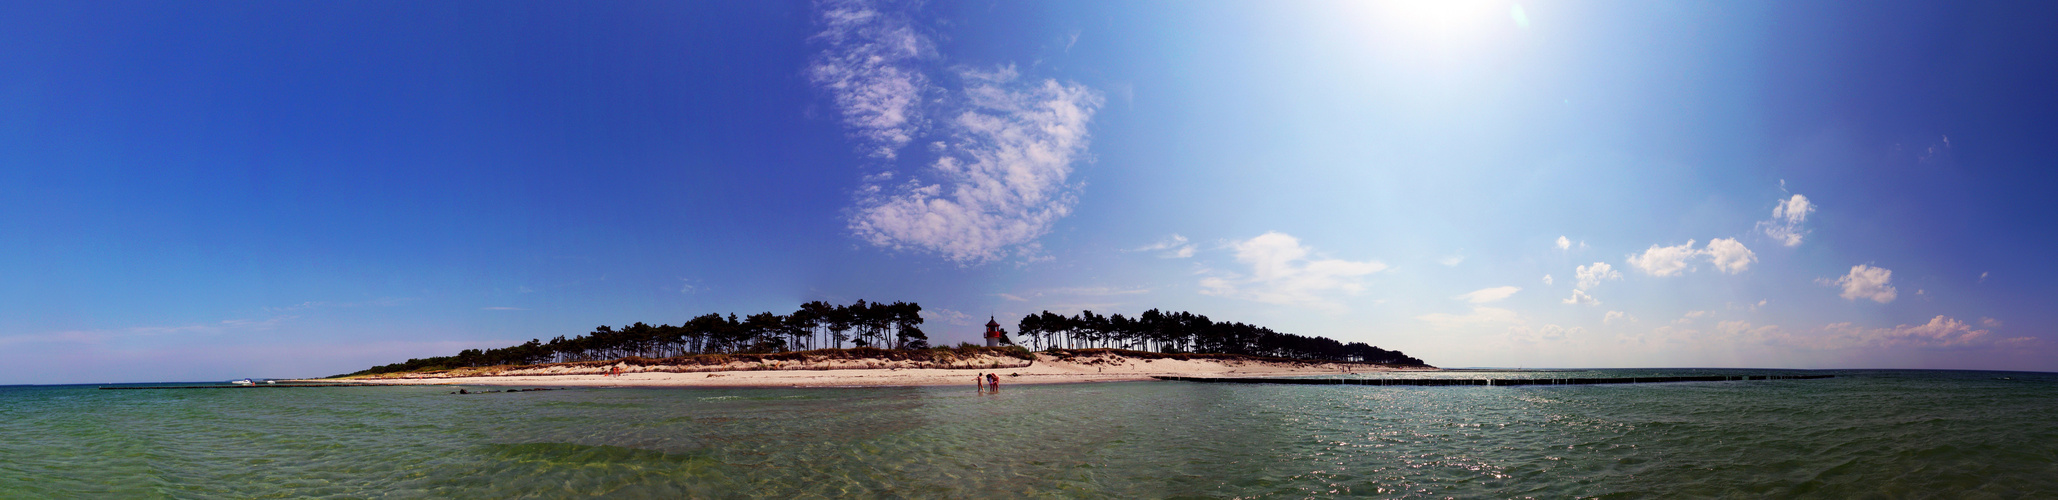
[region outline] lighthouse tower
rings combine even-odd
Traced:
[[[1002,332],[1000,329],[1000,325],[990,316],[989,322],[986,326],[987,329],[984,335],[986,347],[998,347]]]

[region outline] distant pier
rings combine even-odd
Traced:
[[[1572,378],[1478,379],[1442,378],[1414,379],[1316,379],[1294,378],[1236,378],[1157,376],[1153,377],[1162,380],[1213,383],[1282,384],[1297,385],[1354,385],[1377,386],[1519,386],[1542,385],[1588,385],[1690,382],[1818,379],[1833,378],[1834,375],[1818,374],[1814,375],[1729,375],[1707,376]]]

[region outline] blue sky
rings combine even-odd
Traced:
[[[2058,35],[2041,25],[2052,9],[2033,3],[1113,2],[857,2],[13,3],[0,9],[0,383],[63,383],[315,375],[634,322],[677,323],[703,312],[790,312],[800,301],[907,300],[924,304],[932,338],[969,342],[989,314],[1009,323],[1025,312],[1180,310],[1397,349],[1442,366],[1918,368],[2058,370],[2050,257],[2058,116]]]

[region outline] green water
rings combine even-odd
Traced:
[[[412,497],[557,498],[899,497],[1278,498],[1345,496],[1416,498],[1592,497],[2055,498],[2058,488],[2058,374],[1850,370],[1833,379],[1596,386],[1456,387],[1287,386],[1151,382],[1004,387],[999,395],[978,395],[970,387],[833,389],[599,389],[460,395],[438,387],[103,391],[92,386],[0,387],[0,498],[153,497],[194,498]],[[1454,374],[1445,376],[1587,376],[1782,372],[1626,370],[1538,374]]]

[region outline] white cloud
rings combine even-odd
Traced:
[[[1990,328],[1997,328],[2003,326],[2003,323],[1999,320],[1988,317],[1982,317],[1980,320],[1981,325]]]
[[[1801,227],[1808,214],[1816,210],[1815,206],[1803,195],[1795,194],[1775,206],[1771,220],[1758,222],[1756,227],[1769,237],[1789,247],[1798,246],[1807,232]]]
[[[1569,328],[1554,324],[1548,324],[1533,330],[1527,326],[1519,325],[1509,327],[1508,332],[1510,340],[1520,343],[1536,343],[1562,341],[1570,337],[1577,337],[1586,331],[1580,327],[1573,327]]]
[[[973,324],[973,317],[965,313],[955,310],[940,308],[925,308],[918,313],[929,321],[945,323],[953,325],[968,326]]]
[[[1692,248],[1695,240],[1689,240],[1686,244],[1674,246],[1653,245],[1642,254],[1630,256],[1626,261],[1633,267],[1653,276],[1667,276],[1678,275],[1688,267],[1688,261],[1702,253]]]
[[[1445,330],[1453,330],[1486,325],[1507,324],[1516,324],[1522,321],[1519,315],[1513,311],[1506,309],[1478,306],[1474,306],[1471,313],[1462,315],[1443,313],[1434,313],[1417,316],[1416,319],[1429,323],[1436,329]]]
[[[1070,287],[1050,289],[1045,291],[1037,292],[1036,295],[1050,294],[1055,295],[1068,295],[1101,296],[1141,294],[1148,293],[1151,289],[1139,288],[1120,288],[1101,286],[1095,287]]]
[[[1172,234],[1169,238],[1150,245],[1132,250],[1141,252],[1145,251],[1160,252],[1158,256],[1162,258],[1188,258],[1193,256],[1196,250],[1195,245],[1189,243],[1187,238],[1177,234]]]
[[[1736,240],[1732,239],[1717,238],[1710,241],[1704,251],[1711,259],[1717,269],[1732,274],[1737,274],[1748,269],[1751,264],[1757,261],[1754,253]]]
[[[1076,200],[1076,186],[1066,183],[1074,162],[1084,156],[1088,140],[1088,123],[1102,101],[1099,95],[1086,87],[1049,80],[1022,83],[1012,66],[990,72],[964,71],[960,76],[970,84],[963,92],[970,107],[950,121],[953,136],[928,172],[940,181],[927,183],[912,180],[895,186],[869,185],[864,190],[849,226],[858,236],[877,246],[929,250],[961,263],[983,262],[1002,257],[1006,249],[1020,245],[1023,251],[1034,250],[1033,240],[1046,233],[1056,220],[1068,215]]]
[[[1548,286],[1553,284],[1554,280],[1552,276],[1548,274],[1543,276],[1542,281],[1544,284]]]
[[[1353,294],[1362,291],[1361,277],[1386,269],[1386,265],[1376,261],[1349,261],[1337,259],[1309,259],[1310,250],[1292,236],[1277,232],[1269,232],[1234,245],[1236,260],[1251,267],[1249,276],[1210,276],[1200,281],[1201,293],[1278,304],[1310,306],[1331,309],[1342,309],[1330,296],[1338,293]]]
[[[1565,236],[1561,236],[1555,240],[1556,247],[1562,250],[1566,250],[1570,248],[1572,242]]]
[[[1603,321],[1604,325],[1612,325],[1619,321],[1636,322],[1635,318],[1622,311],[1609,311],[1604,314]]]
[[[1570,297],[1564,300],[1562,303],[1574,305],[1599,305],[1600,302],[1587,294],[1582,290],[1575,289]]]
[[[1914,348],[1927,349],[1950,348],[2018,348],[2039,344],[2038,340],[2031,337],[2000,338],[1987,329],[1980,329],[1940,314],[1924,324],[1900,325],[1888,328],[1867,328],[1848,323],[1835,323],[1811,330],[1791,331],[1777,325],[1756,325],[1746,321],[1724,321],[1705,334],[1672,326],[1661,327],[1652,331],[1654,339],[1679,343],[1734,348],[1740,345],[1759,345],[1818,350]]]
[[[1978,283],[1983,283],[1989,276],[1990,272],[1982,272],[1978,279]]]
[[[1466,257],[1462,255],[1451,255],[1437,259],[1438,263],[1448,267],[1455,267],[1464,261]]]
[[[2024,337],[2003,339],[1994,337],[1989,329],[1974,329],[1971,325],[1939,314],[1926,323],[1915,325],[1900,325],[1890,328],[1860,328],[1847,323],[1839,323],[1826,326],[1823,330],[1834,335],[1822,341],[1825,347],[1842,347],[1854,345],[1870,345],[1886,347],[1905,347],[1938,348],[1995,345],[2019,345],[2035,342],[2034,338]]]
[[[1735,275],[1746,270],[1758,260],[1754,253],[1735,239],[1717,238],[1710,241],[1704,249],[1694,249],[1695,240],[1690,240],[1683,244],[1674,246],[1653,245],[1643,253],[1629,256],[1626,263],[1652,276],[1675,276],[1691,270],[1690,266],[1695,259],[1707,257],[1718,270]]]
[[[1010,294],[1004,293],[995,294],[1002,298],[1012,301],[1017,301],[1026,302],[1028,299],[1018,296]]]
[[[1576,267],[1577,289],[1591,289],[1606,280],[1617,280],[1621,278],[1621,274],[1617,271],[1613,270],[1611,265],[1601,262],[1596,262],[1590,265]]]
[[[932,42],[912,25],[904,14],[882,9],[870,2],[862,0],[826,0],[820,3],[819,19],[825,29],[815,37],[827,46],[810,65],[807,74],[813,83],[828,91],[851,134],[861,142],[868,156],[890,159],[895,158],[898,150],[914,139],[923,127],[921,108],[924,94],[932,92],[929,80],[916,64],[919,60],[933,56],[935,50]]]
[[[1688,311],[1679,319],[1674,321],[1674,324],[1687,324],[1699,319],[1711,316],[1715,313],[1711,311],[1703,310]]]
[[[1504,300],[1522,289],[1514,286],[1502,286],[1500,287],[1486,288],[1463,294],[1452,298],[1459,300],[1465,300],[1476,304],[1493,302]]]
[[[1861,264],[1853,267],[1847,275],[1834,281],[1833,284],[1841,286],[1842,290],[1841,296],[1849,300],[1868,299],[1881,303],[1892,302],[1897,296],[1897,290],[1890,284],[1891,270]]]
[[[943,140],[932,142],[937,158],[914,176],[900,176],[890,170],[866,176],[848,220],[855,235],[876,246],[934,252],[961,264],[989,261],[1006,255],[1010,249],[1029,260],[1037,260],[1035,239],[1048,232],[1055,221],[1068,215],[1075,202],[1077,186],[1067,182],[1074,163],[1086,155],[1089,122],[1103,101],[1099,94],[1080,85],[1021,77],[1011,64],[988,69],[959,69],[951,80],[964,86],[951,90],[934,84],[922,64],[939,58],[935,45],[900,7],[888,8],[867,0],[825,0],[817,5],[822,30],[815,38],[825,48],[807,68],[810,81],[829,95],[845,124],[865,155],[893,162],[904,147],[925,135],[933,114]]]

